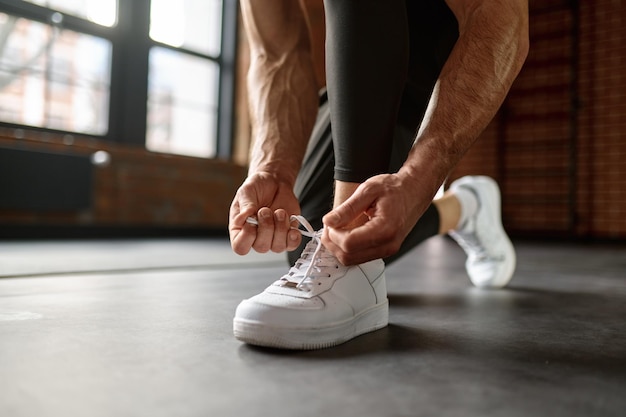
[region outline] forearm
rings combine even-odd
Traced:
[[[251,157],[250,168],[251,173],[261,170],[281,173],[295,181],[316,116],[318,99],[314,78],[308,78],[304,72],[307,66],[306,57],[293,56],[285,58],[288,62],[273,63],[259,62],[252,64],[249,75],[249,96],[253,127],[254,144]]]
[[[295,182],[316,116],[318,99],[307,29],[303,16],[299,10],[294,10],[292,5],[292,13],[286,13],[289,22],[268,22],[257,8],[264,7],[261,3],[243,2],[244,21],[251,44],[251,63],[248,75],[249,102],[253,128],[254,144],[252,150],[250,165],[250,174],[261,171],[272,173],[289,182]]]
[[[466,6],[462,13],[457,14],[460,36],[440,75],[412,150],[402,170],[420,177],[420,184],[429,186],[435,191],[474,142],[494,116],[507,94],[525,59],[528,50],[527,9],[525,2],[515,1],[486,1],[474,6]]]

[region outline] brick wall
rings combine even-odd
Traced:
[[[149,152],[139,147],[127,146],[86,137],[50,134],[33,131],[2,128],[0,132],[0,147],[77,155],[90,155],[102,149],[112,156],[108,165],[95,167],[91,207],[87,210],[59,212],[0,209],[0,226],[84,226],[126,228],[152,228],[226,230],[228,208],[235,191],[245,176],[245,168],[229,162]]]
[[[531,48],[527,62],[500,112],[453,174],[452,179],[467,174],[484,174],[493,176],[500,182],[503,192],[503,213],[506,226],[513,234],[539,236],[564,236],[609,239],[626,237],[626,164],[623,160],[626,156],[626,78],[624,71],[626,60],[626,2],[611,0],[581,1],[578,16],[573,1],[530,1],[531,12],[530,29]]]
[[[581,2],[580,82],[581,108],[579,120],[579,179],[581,187],[578,203],[578,209],[584,220],[578,227],[579,233],[597,236],[626,237],[626,47],[626,2],[622,1],[599,0]]]

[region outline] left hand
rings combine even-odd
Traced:
[[[323,219],[325,226],[321,242],[345,265],[354,265],[395,254],[408,234],[431,203],[435,192],[428,187],[420,186],[419,182],[405,174],[384,174],[373,177],[361,184],[350,198],[327,214]],[[364,214],[370,219],[356,227],[346,227]]]

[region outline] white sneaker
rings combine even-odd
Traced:
[[[236,310],[233,325],[235,338],[253,345],[290,349],[318,349],[338,345],[362,334],[385,327],[388,323],[388,304],[383,260],[377,260],[350,267],[343,266],[320,242],[321,231],[316,232],[302,216],[293,216],[308,230],[300,232],[312,238],[305,248],[300,258],[286,274],[259,294],[240,303]]]
[[[508,284],[512,277],[516,264],[516,256],[514,248],[503,227],[501,220],[501,204],[499,187],[493,179],[483,176],[466,176],[452,183],[450,189],[466,188],[476,195],[479,205],[476,214],[465,222],[460,228],[449,233],[459,244],[464,250],[468,256],[466,263],[466,270],[473,284],[478,287],[500,288]]]

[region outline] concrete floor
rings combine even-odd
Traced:
[[[232,316],[239,301],[258,292],[286,270],[280,255],[241,257],[232,256],[225,240],[187,240],[0,243],[0,371],[0,417],[87,416],[239,416],[626,416],[626,247],[591,246],[517,242],[519,267],[509,289],[485,292],[471,287],[463,271],[464,253],[448,238],[433,238],[387,270],[390,303],[390,326],[332,349],[306,352],[288,352],[255,348],[240,343],[232,337]]]

